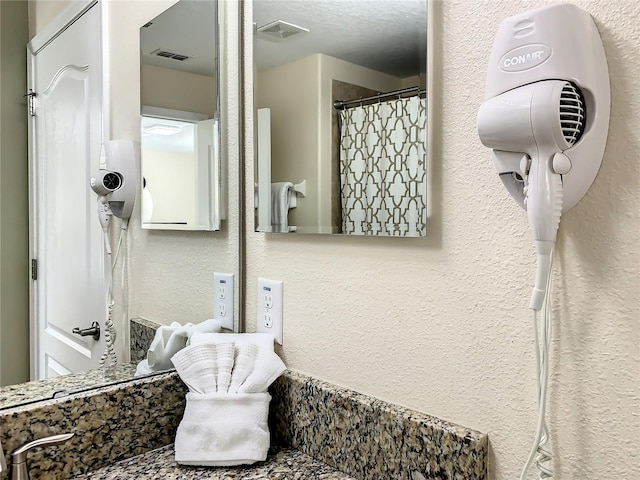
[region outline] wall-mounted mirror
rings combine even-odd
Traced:
[[[290,233],[338,233],[356,235],[413,237],[426,235],[427,136],[426,97],[427,0],[319,0],[302,2],[294,0],[253,0],[255,33],[254,52],[254,99],[256,132],[255,191],[255,231]]]
[[[218,55],[219,49],[219,34],[217,2],[182,0],[140,28],[141,64],[141,108],[142,228],[150,229],[193,230],[220,230],[220,220],[225,218],[226,193],[225,189],[226,167],[220,153],[220,115]]]
[[[130,284],[136,298],[129,306],[135,317],[136,309],[155,321],[167,323],[173,320],[183,323],[201,321],[207,318],[186,308],[184,315],[166,315],[164,303],[156,301],[155,311],[149,304],[163,294],[157,292],[158,282],[151,286],[135,281],[148,273],[139,271],[142,263],[154,275],[160,272],[165,275],[180,269],[182,257],[178,255],[174,264],[171,260],[155,265],[154,260],[163,256],[163,240],[175,243],[175,239],[189,238],[191,246],[207,253],[215,252],[216,260],[211,269],[204,274],[213,281],[213,270],[234,274],[236,281],[234,304],[235,331],[239,328],[241,298],[240,293],[240,264],[238,230],[239,217],[237,204],[233,200],[227,204],[226,220],[222,216],[222,231],[191,235],[153,232],[135,237],[131,246],[134,277]],[[151,74],[142,88],[142,104],[153,108],[144,112],[157,123],[183,122],[189,124],[220,118],[223,123],[229,118],[237,119],[238,111],[233,103],[223,100],[220,116],[216,117],[218,82],[216,70],[212,70],[207,74],[187,74],[153,65],[146,65],[140,69],[145,74]],[[120,363],[106,371],[98,370],[70,374],[61,379],[64,385],[61,392],[56,379],[0,387],[0,409],[51,398],[54,393],[62,395],[131,379],[136,369],[137,361],[130,364]],[[217,20],[216,0],[196,1],[181,0],[176,6],[186,3],[197,4],[194,8],[206,8],[207,12],[182,23],[182,36],[207,45],[205,53],[216,50],[214,41],[216,29],[237,31],[239,11],[231,2],[220,5],[219,24]],[[131,25],[130,15],[141,20],[139,25],[156,16],[160,10],[157,2],[123,2],[111,11],[114,32],[120,24]],[[227,146],[239,144],[236,130],[225,129],[220,136],[223,140],[219,147],[230,156],[228,167],[231,173],[223,175],[230,180],[226,186],[232,198],[238,198],[238,170],[237,151]],[[236,37],[229,35],[227,49],[221,51],[223,68],[220,81],[221,89],[236,92],[237,70]],[[153,337],[148,328],[139,328],[142,330],[129,336],[129,330],[118,330],[118,340],[133,344],[136,338],[142,337],[140,344],[149,345]],[[119,58],[120,51],[111,59],[116,65],[115,71],[130,72],[131,57]],[[175,281],[169,279],[161,283],[161,287],[176,295]],[[205,279],[204,303],[213,293],[213,285]],[[172,36],[159,41],[163,48],[173,48]],[[163,91],[167,100],[160,105],[149,100],[159,96]],[[153,90],[173,83],[173,90]],[[180,277],[181,288],[192,288]],[[197,88],[200,96],[190,95]],[[177,23],[170,30],[177,32]],[[132,54],[139,59],[139,51]],[[226,199],[226,194],[222,191],[221,198]],[[140,297],[144,297],[146,302],[140,302]],[[161,79],[160,73],[168,77]],[[135,89],[135,84],[128,87]],[[224,206],[227,201],[220,202]]]

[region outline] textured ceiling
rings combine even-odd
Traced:
[[[376,70],[402,77],[414,75],[420,72],[420,59],[426,58],[426,0],[254,0],[254,21],[258,27],[276,20],[282,20],[310,29],[309,33],[297,35],[288,40],[279,42],[258,39],[255,56],[258,69],[267,68],[316,53],[321,53]]]
[[[277,20],[283,20],[309,29],[309,33],[297,35],[283,41],[257,39],[255,56],[258,69],[268,68],[302,58],[315,53],[320,53],[400,77],[406,77],[424,71],[426,53],[426,0],[254,0],[254,22],[259,27]],[[202,74],[213,75],[213,55],[215,15],[212,1],[182,0],[152,21],[152,25],[141,29],[141,45],[143,62]],[[194,57],[184,62],[150,56],[148,53],[161,48]]]
[[[217,22],[214,2],[199,0],[182,0],[152,20],[147,26],[140,29],[141,58],[143,63],[194,73],[213,76],[215,71],[215,43]],[[183,62],[150,55],[157,49],[163,49],[193,57]]]

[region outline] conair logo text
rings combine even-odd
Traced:
[[[507,72],[517,72],[527,70],[535,67],[545,62],[551,56],[552,52],[551,48],[542,44],[531,44],[516,48],[508,52],[500,58],[499,67],[500,69]]]

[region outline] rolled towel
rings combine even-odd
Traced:
[[[177,429],[175,441],[175,459],[177,463],[187,465],[220,466],[251,464],[266,459],[270,442],[268,423],[269,402],[271,398],[268,393],[254,394],[204,394],[188,393],[186,397],[186,405],[183,418]]]

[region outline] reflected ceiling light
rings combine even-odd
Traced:
[[[143,127],[143,133],[145,134],[166,135],[164,136],[173,135],[179,133],[182,129],[182,127],[178,126],[162,124],[154,124]]]

